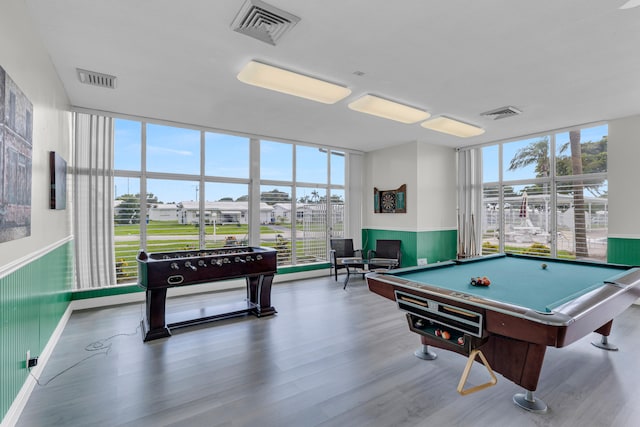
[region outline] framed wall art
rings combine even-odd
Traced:
[[[33,104],[0,65],[0,243],[31,236],[31,210],[33,127]]]
[[[51,150],[50,155],[50,209],[66,209],[66,197],[67,163],[60,155]]]
[[[406,213],[406,184],[404,184],[397,189],[393,190],[380,190],[374,187],[374,213]]]

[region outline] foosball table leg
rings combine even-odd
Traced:
[[[161,289],[149,290],[146,291],[146,305],[145,316],[141,323],[143,339],[144,342],[171,336],[170,330],[166,327],[165,314],[166,297],[167,289],[162,287]]]

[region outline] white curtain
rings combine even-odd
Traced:
[[[481,148],[472,148],[470,149],[459,149],[458,155],[458,258],[465,258],[482,255],[481,246],[481,230],[479,226],[481,222],[482,188]]]
[[[74,166],[73,172],[74,186],[74,202],[73,206],[76,262],[76,289],[87,289],[116,285],[113,243],[113,173],[112,168],[113,156],[114,127],[112,118],[82,113],[74,113],[75,125]]]

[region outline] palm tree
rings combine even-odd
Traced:
[[[511,171],[534,164],[537,177],[549,177],[549,142],[547,136],[518,150],[510,162],[509,171]],[[583,258],[588,256],[588,250],[586,234],[586,227],[584,206],[585,206],[583,190],[585,184],[581,181],[576,181],[573,186],[574,225],[575,231],[575,245],[576,257]],[[569,132],[572,175],[583,175],[583,170],[582,148],[581,141],[581,134],[580,130],[575,130]]]
[[[549,141],[547,137],[545,137],[520,149],[519,149],[511,160],[508,170],[513,171],[520,168],[528,166],[535,163],[536,165],[535,170],[537,177],[549,177]]]
[[[588,257],[588,249],[586,231],[584,193],[583,195],[584,183],[581,181],[576,181],[573,187],[574,220],[575,238],[575,249],[577,258]],[[569,131],[571,155],[572,174],[575,176],[582,175],[583,171],[582,164],[581,141],[580,143],[581,135],[580,130]]]

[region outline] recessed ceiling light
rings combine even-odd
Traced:
[[[372,95],[366,95],[348,104],[348,107],[353,110],[400,122],[408,124],[416,123],[430,117],[429,113],[422,110]]]
[[[421,123],[422,127],[444,133],[460,137],[468,137],[477,136],[482,134],[486,131],[479,127],[472,125],[444,116],[440,116],[433,119]]]
[[[346,87],[338,85],[273,66],[254,61],[250,61],[240,72],[236,77],[241,81],[248,84],[307,99],[327,104],[333,104],[351,94],[351,90]]]

